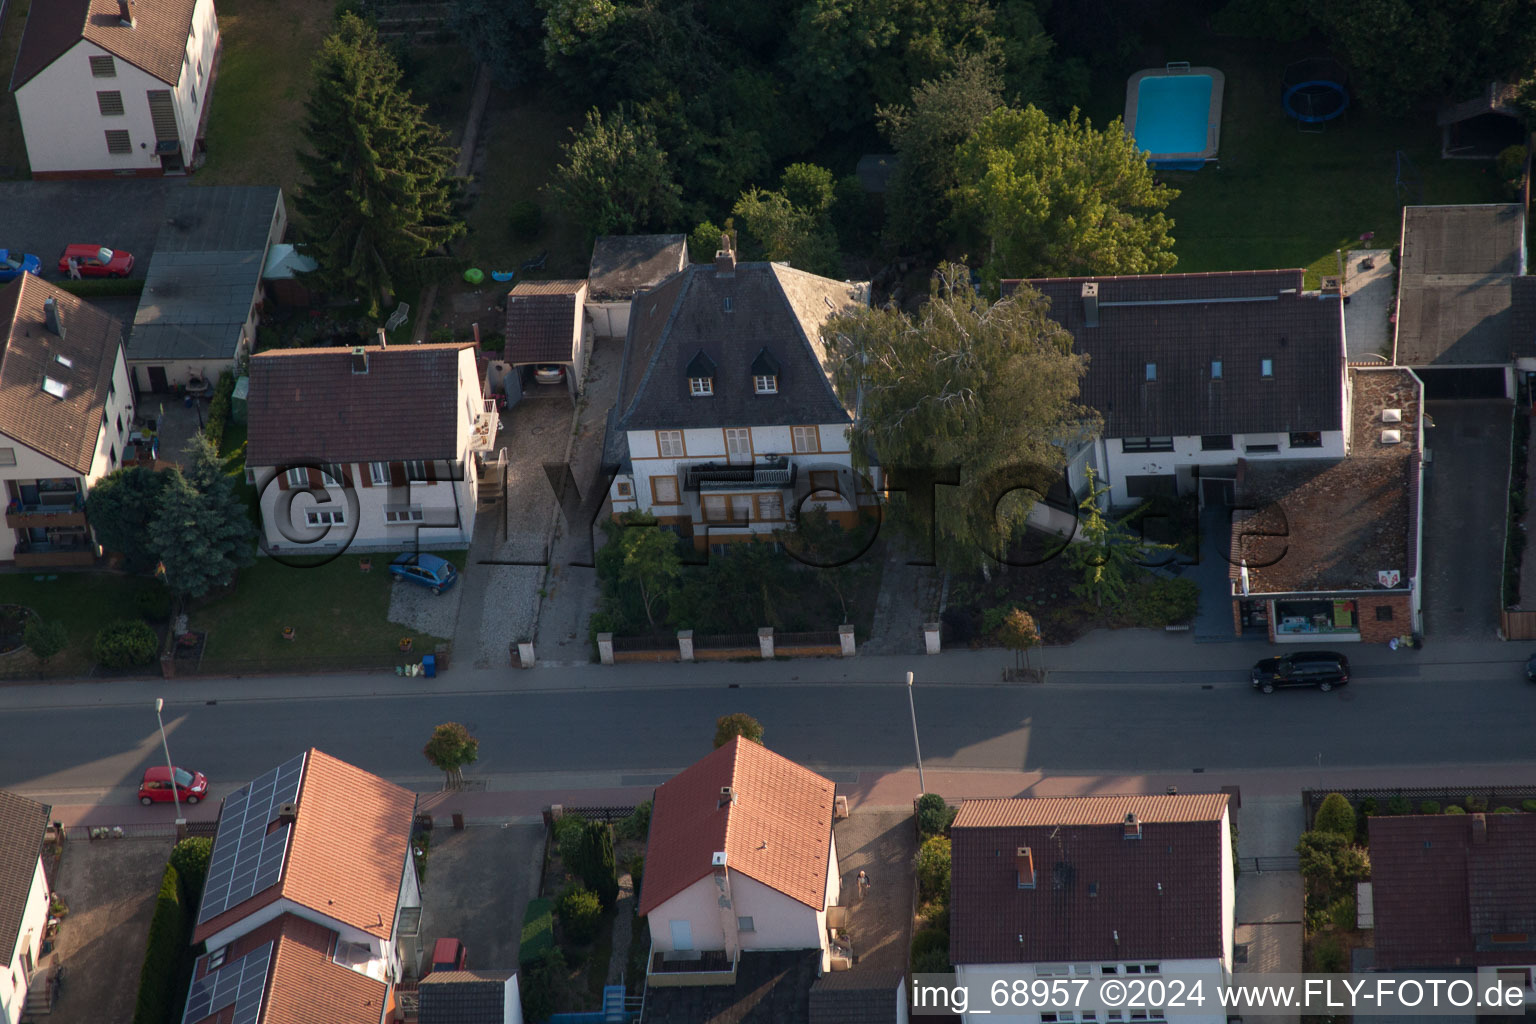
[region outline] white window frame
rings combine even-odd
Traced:
[[[690,393],[691,397],[709,397],[713,395],[713,378],[703,377],[689,378]]]
[[[657,437],[658,453],[661,457],[677,458],[685,456],[686,451],[683,430],[659,430],[655,433]]]
[[[16,452],[14,447],[0,447],[0,466],[16,466]]]
[[[795,453],[817,453],[821,452],[819,433],[819,427],[815,425],[808,426],[792,426],[793,449]]]
[[[345,525],[345,510],[340,508],[312,508],[306,511],[306,521],[309,526]]]
[[[753,460],[753,446],[750,428],[724,428],[728,464],[750,464]]]
[[[385,522],[391,524],[419,523],[424,521],[424,510],[419,506],[412,506],[404,508],[385,509]]]
[[[336,463],[330,463],[321,465],[322,484],[327,487],[342,487],[345,479],[345,471],[344,464]]]
[[[403,462],[405,475],[408,482],[426,482],[426,460],[408,460]]]
[[[754,375],[754,388],[756,394],[761,395],[776,394],[778,390],[776,375]]]
[[[286,480],[290,487],[299,488],[305,488],[309,486],[309,471],[308,467],[291,467],[286,470]]]
[[[370,482],[374,485],[388,486],[391,482],[389,464],[388,462],[369,462],[369,468]]]

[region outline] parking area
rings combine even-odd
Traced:
[[[52,1013],[45,1018],[49,1024],[128,1024],[132,1019],[154,902],[173,843],[171,839],[110,839],[90,841],[82,829],[72,831],[53,884],[70,909],[60,927],[55,956],[65,969],[64,982]]]
[[[423,894],[421,948],[428,956],[436,938],[457,937],[466,947],[468,966],[472,969],[517,968],[522,920],[527,901],[537,892],[545,832],[543,825],[477,824],[458,831],[447,826],[447,815],[438,815],[439,826],[434,830]]]
[[[133,278],[143,278],[160,228],[168,189],[187,187],[184,179],[128,179],[50,182],[0,181],[0,209],[5,211],[4,235],[0,237],[0,247],[18,248],[41,257],[45,279],[59,279],[55,264],[66,245],[77,242],[102,245],[131,252],[136,258]]]
[[[1500,582],[1510,449],[1511,403],[1505,400],[1458,400],[1426,403],[1424,409],[1434,423],[1425,440],[1431,456],[1425,468],[1424,549],[1424,622],[1427,639],[1494,639],[1499,623]]]

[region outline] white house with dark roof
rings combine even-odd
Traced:
[[[465,547],[474,533],[479,457],[494,447],[500,424],[495,402],[484,398],[473,344],[426,344],[409,346],[270,350],[251,357],[249,371],[247,476],[259,488],[264,550],[270,553],[318,553],[344,548],[358,551]]]
[[[955,965],[957,982],[985,994],[995,981],[1029,984],[1038,978],[1067,981],[1176,975],[1204,980],[1208,991],[1231,980],[1235,930],[1235,870],[1227,794],[966,800],[951,827],[950,961]],[[1024,1024],[1110,1023],[1148,1020],[1146,1013],[1074,1006],[1046,1014],[1001,1012],[973,996],[966,1021]],[[1209,1001],[1203,1011],[1178,1018],[1199,1024],[1226,1024],[1225,1010]]]
[[[0,1024],[18,1024],[24,1011],[40,1005],[41,1012],[47,1013],[49,972],[43,965],[42,945],[46,934],[51,892],[41,856],[52,808],[10,792],[0,791],[0,961],[7,969],[0,973]]]
[[[1229,497],[1238,460],[1336,459],[1344,455],[1347,408],[1343,306],[1339,291],[1304,292],[1302,269],[1293,270],[1041,279],[1025,282],[1050,299],[1050,316],[1073,334],[1076,350],[1090,357],[1078,400],[1097,411],[1104,421],[1101,436],[1070,459],[1068,480],[1073,496],[1083,496],[1085,466],[1092,464],[1115,506],[1125,506],[1157,494],[1190,494],[1205,480]],[[1019,282],[1007,281],[1003,286],[1010,294]]]
[[[281,189],[275,186],[215,186],[174,189],[167,198],[165,215],[148,268],[145,283],[128,340],[127,355],[139,393],[165,393],[181,387],[210,386],[224,370],[233,369],[253,351],[263,292],[263,277],[270,248],[281,240],[287,224]]]
[[[33,178],[156,176],[186,173],[200,158],[220,34],[213,0],[41,0],[31,5],[10,83],[24,133]]]
[[[832,388],[818,331],[830,315],[868,304],[868,284],[835,281],[775,263],[738,263],[734,251],[724,248],[712,264],[694,264],[633,299],[617,400],[609,419],[605,462],[618,469],[610,491],[615,516],[639,508],[703,548],[785,528],[801,506],[818,505],[846,526],[856,522],[860,507],[878,501],[855,470],[849,439],[852,415]]]
[[[32,274],[25,274],[0,290],[0,483],[6,503],[6,529],[0,532],[0,559],[27,568],[93,565],[98,553],[84,510],[89,487],[121,465],[135,411],[119,320]]]
[[[600,236],[595,241],[588,274],[589,290],[586,299],[587,315],[598,337],[622,338],[626,337],[632,298],[640,292],[655,287],[688,265],[687,237],[682,234]]]

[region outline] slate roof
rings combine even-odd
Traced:
[[[29,273],[0,289],[0,433],[82,474],[90,472],[100,435],[101,423],[122,338],[121,322],[91,304]],[[62,339],[44,327],[44,303],[50,297],[56,300],[64,330]],[[62,400],[41,390],[46,376],[67,386]],[[70,360],[71,367],[58,361],[58,355]]]
[[[1237,490],[1239,510],[1233,512],[1229,577],[1241,591],[1242,565],[1247,564],[1250,593],[1262,594],[1381,590],[1379,571],[1399,570],[1399,590],[1408,588],[1416,572],[1422,387],[1411,371],[1403,368],[1354,368],[1349,371],[1354,394],[1350,454],[1340,461],[1239,462]],[[1399,430],[1401,443],[1387,444],[1380,440],[1384,427]],[[1381,420],[1385,409],[1398,409],[1402,421],[1388,425]]]
[[[505,323],[505,361],[515,364],[569,363],[573,361],[576,338],[575,332],[583,328],[579,314],[586,282],[575,280],[520,282],[508,294]]]
[[[820,967],[820,949],[796,951],[750,951],[741,953],[735,986],[648,987],[643,1018],[647,1024],[809,1024],[809,994]]]
[[[951,828],[951,961],[960,965],[1145,959],[1204,959],[1224,956],[1221,879],[1226,856],[1221,821],[1229,800],[1224,793],[1183,796],[1144,796],[966,801]],[[1037,888],[1019,889],[1015,853],[1020,846],[1032,849]],[[1141,824],[1141,839],[1125,839],[1122,824],[1127,813],[1135,813]]]
[[[193,941],[198,943],[281,897],[384,939],[391,938],[416,802],[415,794],[314,748],[307,751],[295,821],[279,883],[197,926]]]
[[[131,0],[135,21],[133,28],[121,25],[117,0],[48,0],[31,6],[10,85],[13,91],[24,85],[83,38],[172,86],[179,82],[196,0]]]
[[[865,302],[866,287],[832,280],[774,263],[739,263],[729,274],[721,274],[713,264],[695,264],[633,300],[617,401],[616,427],[619,431],[705,427],[846,423],[851,417],[834,392],[824,367],[819,327],[833,313],[851,309]],[[713,397],[691,398],[684,368],[701,350],[719,367]],[[755,395],[749,366],[765,347],[782,365],[777,394]],[[731,299],[731,312],[725,312],[725,299]]]
[[[736,737],[656,789],[646,855],[646,871],[639,912],[642,916],[712,872],[712,854],[725,850],[729,871],[743,874],[811,908],[821,911],[826,905],[828,864],[831,848],[834,783],[755,742]],[[737,801],[722,803],[720,793],[726,785],[736,789]]]
[[[467,343],[366,348],[369,372],[355,375],[349,348],[281,349],[259,353],[250,359],[247,464],[254,467],[294,465],[308,461],[346,462],[456,459],[460,453],[457,433],[460,353]]]
[[[459,971],[433,972],[420,980],[418,988],[419,1002],[418,1024],[504,1024],[506,982],[517,973],[512,970],[467,970]]]
[[[180,360],[231,359],[237,355],[242,331],[258,293],[263,270],[264,253],[259,250],[230,252],[156,252],[152,257],[127,347],[129,360],[176,359]]]
[[[1090,357],[1079,400],[1101,413],[1106,438],[1341,430],[1344,348],[1341,298],[1302,293],[1302,269],[1213,273],[1035,279],[1026,282],[1050,299],[1050,316],[1074,335],[1076,350]],[[1098,326],[1087,327],[1081,290],[1088,281],[1098,284]],[[1265,358],[1272,362],[1272,377],[1262,377],[1260,365]],[[1221,379],[1212,379],[1212,362],[1222,362]],[[1148,363],[1156,365],[1156,381],[1147,381]],[[1011,294],[1019,282],[1004,281],[1004,294]]]
[[[1370,820],[1376,963],[1379,970],[1531,964],[1536,946],[1536,814],[1375,817]],[[1486,829],[1486,842],[1475,840],[1479,818]]]
[[[44,836],[50,820],[51,807],[0,789],[0,963],[11,964],[20,930],[42,848]]]
[[[686,234],[651,234],[638,235],[601,236],[595,241],[589,269],[590,297],[593,301],[628,300],[641,290],[654,287],[687,265],[688,259]]]
[[[1524,218],[1519,204],[1404,207],[1396,331],[1396,363],[1410,366],[1493,365],[1511,362],[1514,343],[1513,279],[1525,271]]]

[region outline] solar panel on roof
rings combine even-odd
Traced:
[[[280,804],[297,802],[305,759],[303,754],[252,780],[248,786],[226,798],[215,843],[198,923],[202,924],[276,883],[280,877],[291,825],[268,831]]]
[[[262,994],[274,944],[270,942],[236,960],[228,962],[214,972],[195,981],[190,989],[182,1024],[194,1024],[234,1004],[234,1021],[238,1024],[254,1024],[259,1015]]]

